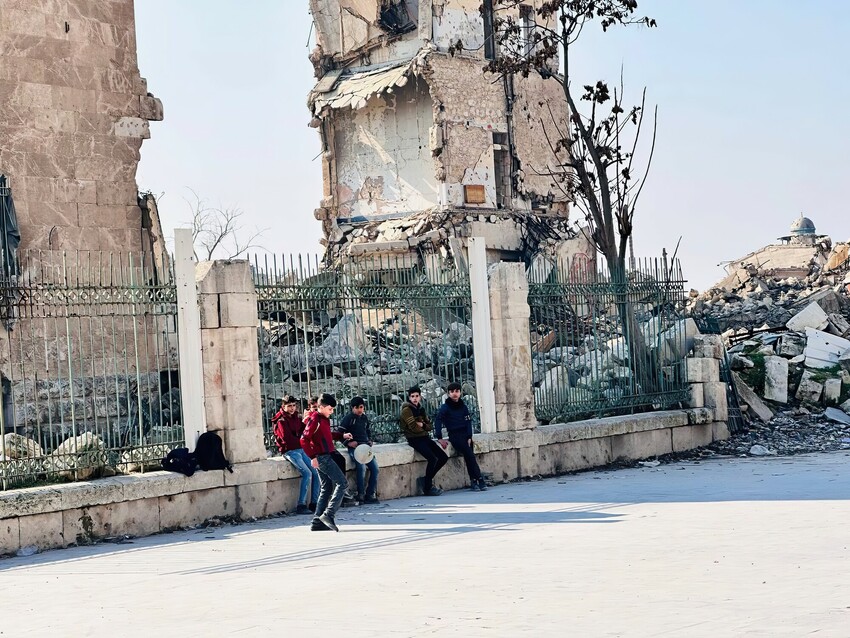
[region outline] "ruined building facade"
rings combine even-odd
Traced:
[[[547,239],[568,236],[566,195],[550,175],[557,163],[551,148],[565,129],[567,109],[560,82],[537,75],[500,77],[483,69],[498,53],[490,3],[479,0],[310,0],[318,44],[311,57],[319,79],[309,98],[313,126],[321,133],[324,194],[315,216],[322,221],[327,248],[334,257],[384,251],[401,252],[449,244],[469,236],[485,236],[492,258],[512,258]],[[522,37],[531,38],[536,0],[516,7],[527,22]]]
[[[149,136],[149,121],[162,119],[162,104],[149,93],[138,68],[133,0],[0,0],[0,174],[6,175],[13,195],[23,248],[137,252],[147,248],[149,219],[140,208],[135,178],[143,140]]]

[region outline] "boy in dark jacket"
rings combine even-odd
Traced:
[[[472,439],[473,435],[471,415],[466,405],[461,398],[461,387],[460,383],[452,382],[447,387],[448,397],[437,413],[434,424],[435,436],[445,450],[446,444],[442,437],[443,426],[445,425],[450,443],[464,458],[473,491],[483,491],[487,489],[472,448]]]
[[[332,395],[324,394],[319,398],[317,410],[310,414],[301,438],[302,448],[311,459],[311,465],[318,470],[321,484],[316,510],[311,529],[316,532],[327,529],[339,531],[334,519],[336,513],[343,499],[347,482],[344,473],[333,460],[334,440],[345,438],[340,434],[332,431],[329,419],[336,405],[336,400]]]
[[[433,484],[434,477],[449,459],[443,449],[430,436],[432,426],[425,410],[421,405],[421,391],[419,387],[414,386],[407,391],[408,401],[402,405],[400,416],[400,425],[409,445],[425,459],[427,463],[425,476],[417,479],[417,491],[427,496],[439,496],[443,491]]]
[[[278,449],[296,469],[301,475],[300,487],[296,514],[308,514],[315,511],[319,493],[319,476],[317,470],[311,467],[310,459],[303,450],[300,442],[300,438],[305,426],[298,412],[298,402],[295,397],[288,395],[282,399],[281,408],[273,417],[272,422],[274,426],[273,433]],[[309,488],[311,493],[311,503],[307,505],[307,494]]]
[[[339,431],[344,435],[349,435],[346,444],[350,456],[354,463],[356,468],[357,500],[369,504],[375,504],[379,502],[376,494],[379,471],[378,463],[374,456],[368,464],[358,463],[354,453],[357,446],[361,444],[373,445],[369,420],[365,412],[365,402],[362,397],[356,396],[350,402],[351,411],[343,418],[339,426]],[[367,467],[370,473],[368,484],[364,487]]]

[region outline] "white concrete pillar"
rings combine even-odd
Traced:
[[[475,362],[475,379],[481,422],[481,433],[492,433],[497,431],[494,385],[494,376],[489,287],[487,269],[486,245],[484,238],[473,237],[468,239],[468,254],[472,312],[473,343]]]

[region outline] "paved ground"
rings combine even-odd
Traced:
[[[850,455],[844,452],[787,458],[717,460],[644,469],[589,473],[537,482],[498,486],[485,493],[453,492],[436,499],[413,498],[342,512],[340,533],[310,533],[307,517],[289,517],[254,524],[193,531],[0,561],[0,636],[266,636],[505,636],[850,636]]]

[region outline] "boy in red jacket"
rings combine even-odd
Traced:
[[[326,529],[339,531],[334,519],[336,513],[342,502],[347,484],[346,476],[333,459],[332,453],[335,449],[333,440],[350,439],[350,434],[342,435],[331,430],[330,418],[336,405],[336,399],[331,394],[322,394],[319,400],[317,410],[310,415],[301,438],[302,448],[311,459],[311,465],[318,470],[321,486],[316,509],[311,528],[314,532]]]
[[[301,475],[300,490],[295,514],[309,514],[315,511],[319,492],[319,476],[316,469],[312,468],[310,459],[303,450],[300,441],[300,437],[305,427],[298,412],[298,402],[296,398],[287,394],[282,400],[280,409],[272,419],[274,426],[273,432],[276,443],[280,451]],[[310,505],[306,504],[308,489],[310,489],[311,497]]]

